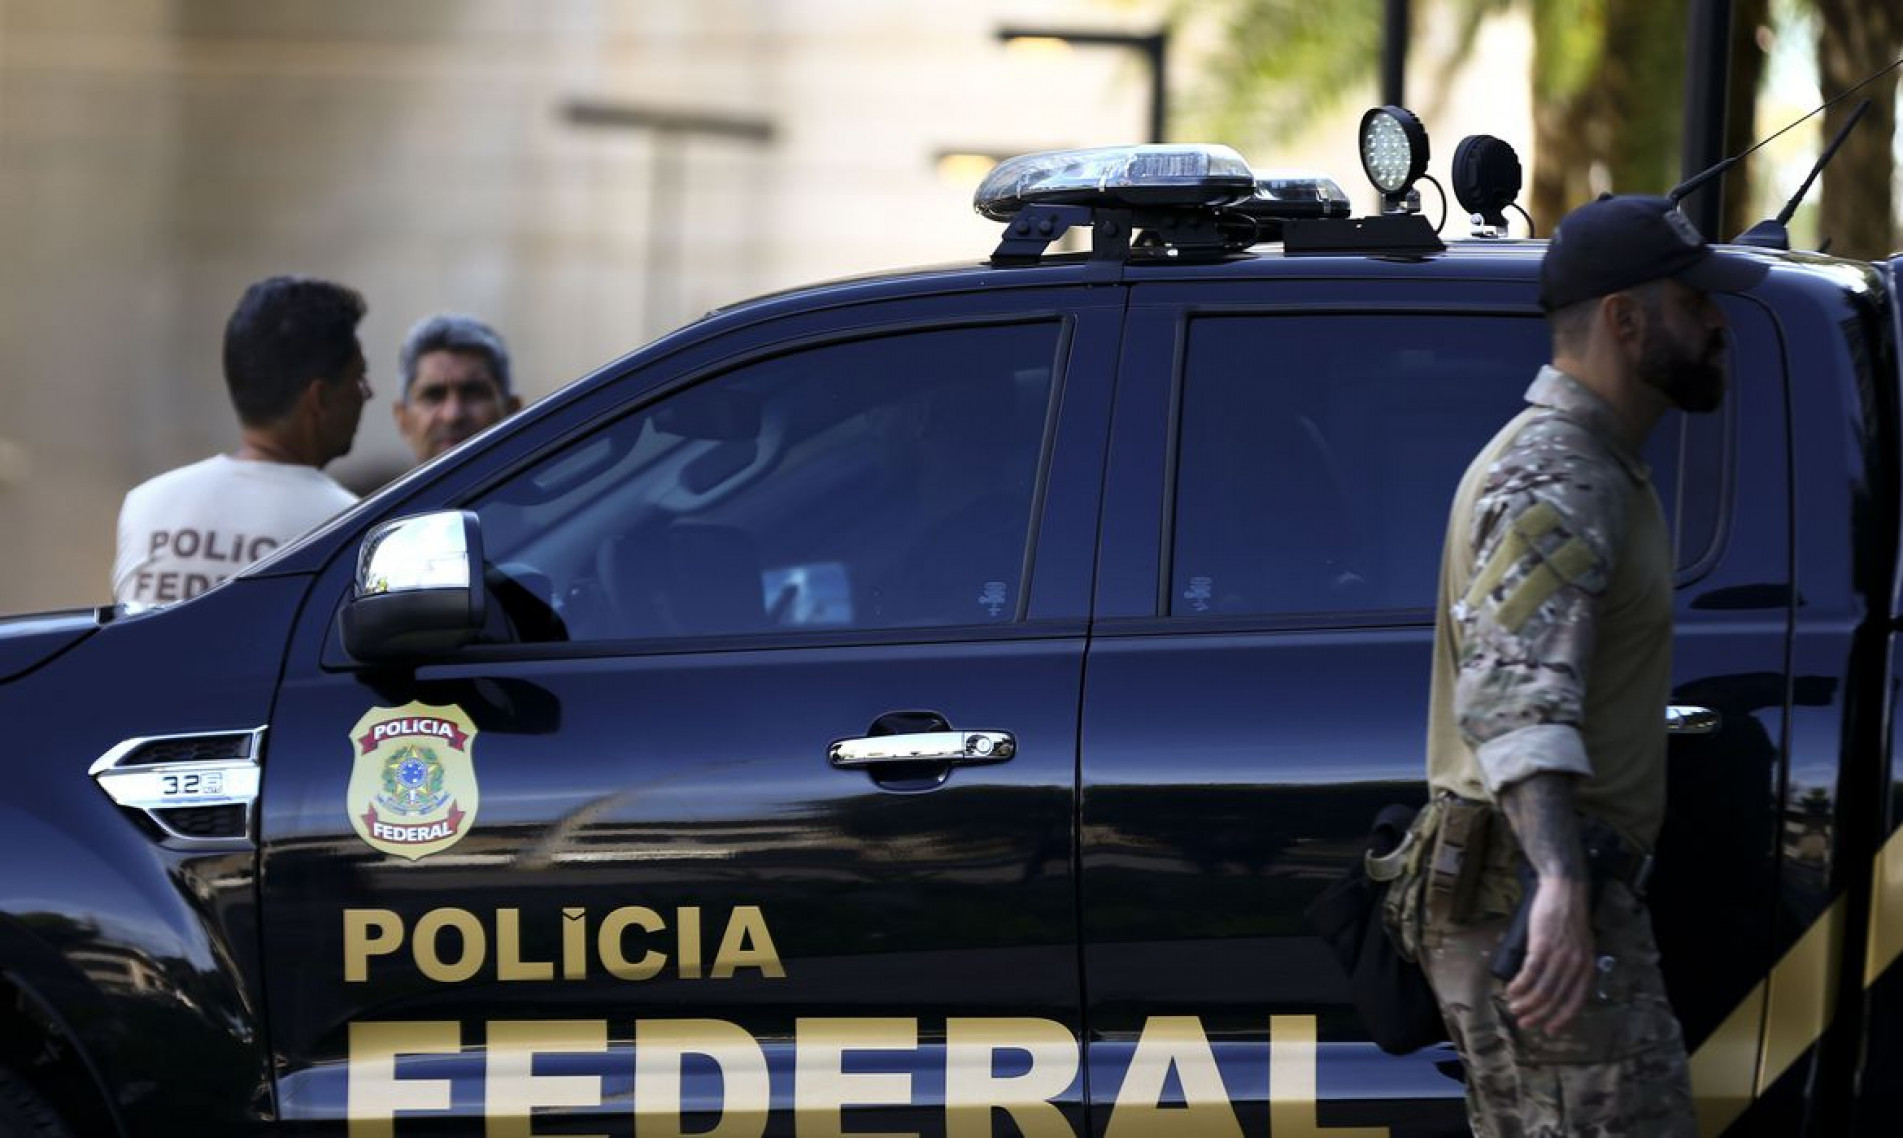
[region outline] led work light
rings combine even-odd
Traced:
[[[1474,135],[1463,139],[1455,149],[1451,170],[1451,179],[1456,199],[1479,228],[1475,235],[1494,236],[1503,233],[1507,225],[1504,212],[1518,196],[1523,184],[1522,167],[1513,146],[1491,135]]]
[[[1426,130],[1418,117],[1404,108],[1388,105],[1371,109],[1363,115],[1359,133],[1359,152],[1364,171],[1372,184],[1382,195],[1386,212],[1403,212],[1413,185],[1425,172],[1429,157],[1429,142]]]

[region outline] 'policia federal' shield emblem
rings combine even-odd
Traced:
[[[413,860],[446,850],[459,841],[475,822],[479,796],[472,755],[476,727],[460,706],[439,707],[413,702],[397,708],[372,708],[349,733],[354,764],[347,792],[347,805],[354,828],[367,844],[380,851]]]

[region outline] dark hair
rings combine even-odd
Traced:
[[[264,426],[277,422],[291,411],[305,387],[314,379],[336,382],[360,355],[355,329],[368,308],[360,294],[345,286],[310,277],[276,276],[251,284],[227,321],[223,357],[225,377],[235,411],[246,426]]]
[[[1593,321],[1598,311],[1600,297],[1594,297],[1548,312],[1547,317],[1552,333],[1554,346],[1557,351],[1567,353],[1577,353],[1585,349]]]
[[[412,327],[401,346],[399,360],[403,397],[406,401],[415,380],[418,361],[423,355],[440,350],[475,353],[483,357],[503,396],[511,393],[510,359],[506,345],[498,333],[487,324],[471,316],[447,313],[427,317]]]
[[[1572,353],[1584,351],[1603,296],[1586,299],[1548,313],[1547,317],[1556,350]],[[1621,290],[1633,296],[1651,320],[1659,319],[1667,278],[1656,278]]]

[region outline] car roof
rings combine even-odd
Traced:
[[[1218,260],[1133,259],[1119,265],[1093,261],[1089,253],[1063,253],[1046,256],[1032,264],[1000,265],[987,261],[909,268],[864,274],[780,290],[714,309],[705,317],[770,317],[781,313],[908,296],[1021,287],[1059,287],[1072,284],[1265,279],[1453,279],[1527,282],[1535,279],[1548,243],[1545,239],[1507,238],[1451,241],[1443,251],[1393,253],[1373,252],[1287,253],[1279,243],[1259,245]],[[1867,272],[1868,264],[1800,252],[1783,252],[1736,245],[1717,245],[1724,252],[1764,261],[1788,274],[1817,275],[1817,270],[1840,266]],[[1834,287],[1843,287],[1843,277],[1835,274]]]

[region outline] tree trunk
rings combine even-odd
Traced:
[[[1679,182],[1689,13],[1689,0],[1607,0],[1607,36],[1600,85],[1605,94],[1606,111],[1601,121],[1606,133],[1600,140],[1614,193],[1663,194]]]
[[[1830,253],[1862,259],[1876,259],[1898,248],[1892,180],[1894,172],[1893,147],[1896,134],[1897,73],[1891,73],[1825,113],[1823,139],[1828,143],[1864,97],[1873,101],[1870,110],[1825,171],[1821,184],[1820,237],[1831,241]],[[1831,99],[1903,55],[1903,5],[1894,0],[1817,0],[1823,27],[1817,52],[1823,97]]]
[[[1537,163],[1533,178],[1532,210],[1542,232],[1549,232],[1565,212],[1589,199],[1594,189],[1594,167],[1599,167],[1610,190],[1619,193],[1663,193],[1676,183],[1683,95],[1688,0],[1605,0],[1604,5],[1535,5],[1534,115]]]
[[[1588,126],[1602,114],[1602,91],[1596,82],[1606,34],[1603,8],[1596,4],[1533,3],[1531,12],[1534,28],[1533,74],[1531,84],[1535,151],[1528,208],[1540,233],[1549,234],[1564,214],[1590,197],[1592,166],[1600,151],[1588,134]]]

